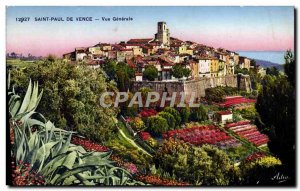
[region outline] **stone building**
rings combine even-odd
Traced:
[[[210,72],[211,76],[212,77],[216,77],[218,76],[219,68],[219,59],[217,58],[211,58]]]
[[[88,57],[88,49],[84,47],[77,47],[79,48],[75,48],[75,51],[76,61],[82,61],[87,59]]]
[[[156,34],[155,35],[155,39],[158,40],[164,45],[168,47],[170,46],[170,32],[167,26],[166,22],[158,22],[157,29],[158,30]]]
[[[239,64],[240,68],[245,68],[249,70],[250,68],[250,59],[246,57],[240,56],[239,59]]]
[[[211,59],[208,57],[199,57],[198,60],[198,65],[199,77],[209,77],[212,75],[210,75]]]

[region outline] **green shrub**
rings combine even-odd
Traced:
[[[204,121],[208,119],[208,112],[207,108],[202,105],[200,105],[200,106],[196,108],[192,108],[191,110],[190,119],[191,121],[195,121],[199,122]]]
[[[174,177],[178,180],[185,181],[195,185],[229,185],[234,175],[233,173],[235,170],[228,157],[226,153],[216,147],[209,145],[203,145],[202,147],[198,147],[192,146],[182,141],[174,139],[169,139],[164,141],[163,145],[159,149],[156,154],[155,158],[155,162],[157,167],[163,169],[167,173]]]
[[[132,126],[136,131],[140,131],[144,129],[145,127],[144,123],[142,119],[138,117],[137,117],[133,118],[133,119],[130,123]]]
[[[222,87],[218,86],[220,87],[208,88],[205,91],[205,99],[209,102],[222,102],[224,101],[224,97],[230,95],[235,95],[239,93],[238,88],[232,87]]]
[[[246,185],[257,185],[257,183],[264,184],[269,184],[272,183],[273,185],[275,180],[272,180],[274,176],[275,176],[282,171],[281,166],[281,161],[278,159],[272,156],[265,156],[260,158],[259,158],[252,161],[248,161],[247,159],[241,162],[240,166],[243,184]]]
[[[169,130],[172,129],[174,129],[176,124],[176,123],[175,119],[173,115],[167,112],[161,111],[163,112],[161,112],[157,114],[167,120],[168,126],[169,126]]]
[[[130,161],[137,165],[147,167],[150,163],[151,165],[151,157],[141,152],[134,147],[131,146],[127,144],[122,144],[124,143],[116,139],[111,141],[110,140],[109,146],[114,152],[116,154],[121,157],[126,161]]]
[[[244,109],[238,109],[233,111],[234,113],[239,114],[243,117],[242,118],[251,120],[255,120],[255,119],[258,115],[254,106],[249,107]]]
[[[230,147],[226,149],[226,152],[232,161],[239,161],[245,158],[253,152],[253,151],[245,146],[239,145],[241,146],[234,147]]]
[[[148,141],[147,139],[147,143],[153,148],[157,148],[158,147],[158,143],[157,140],[151,137],[150,137]]]
[[[221,88],[215,87],[217,88],[207,88],[205,91],[205,99],[209,102],[223,102],[224,100],[225,93]]]
[[[150,81],[154,81],[156,77],[157,79],[158,75],[158,71],[157,68],[153,65],[147,65],[145,68],[144,72],[143,70],[143,78]]]
[[[189,120],[189,119],[191,112],[189,107],[185,107],[180,110],[181,119],[181,123],[184,124],[190,121]]]
[[[163,133],[167,132],[169,128],[167,120],[160,116],[152,116],[148,118],[148,126],[147,131],[149,131],[152,135],[156,136],[160,136]]]
[[[133,95],[131,92],[128,92],[128,100],[122,103],[119,103],[120,111],[121,114],[128,117],[133,117],[137,116],[138,112],[138,104],[133,104],[132,107],[128,107],[129,104],[131,99],[132,99]]]
[[[180,125],[181,123],[181,117],[179,112],[175,109],[170,107],[167,107],[162,111],[167,112],[173,115],[176,121],[175,127],[176,125],[176,127]]]

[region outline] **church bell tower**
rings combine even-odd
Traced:
[[[157,33],[155,35],[155,39],[160,41],[166,46],[170,46],[170,33],[168,28],[166,22],[162,21],[163,22],[158,22],[157,27]]]

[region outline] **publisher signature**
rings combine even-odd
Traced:
[[[279,183],[284,182],[289,179],[289,177],[279,173],[278,173],[273,177],[272,176],[271,180],[277,180]]]
[[[278,173],[271,178],[272,181],[278,181],[278,183],[282,183],[288,180],[289,178],[289,176],[284,175],[278,172]],[[257,183],[258,184],[261,182],[258,180]]]
[[[273,181],[277,181],[278,183],[282,183],[288,180],[289,178],[289,176],[284,175],[278,172],[278,173],[270,179]],[[260,183],[260,180],[259,180],[255,183],[258,184]]]

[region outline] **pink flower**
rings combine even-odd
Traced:
[[[134,174],[138,172],[138,170],[136,166],[137,165],[135,165],[132,163],[126,163],[124,166],[125,169],[127,170],[132,174]]]

